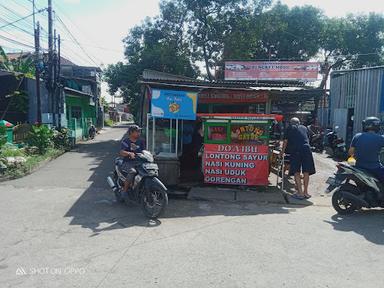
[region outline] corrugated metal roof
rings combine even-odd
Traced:
[[[268,87],[262,86],[260,87],[250,87],[250,89],[258,91],[290,91],[292,92],[297,91],[301,91],[309,89],[305,87]]]
[[[220,80],[216,80],[211,82],[203,80],[191,78],[183,76],[177,75],[151,70],[144,70],[142,77],[139,81],[139,83],[146,84],[155,84],[169,86],[184,87],[207,88],[240,88],[251,89],[251,87],[305,87],[305,84],[301,82],[294,82],[290,81],[286,82],[259,81],[240,81]]]
[[[196,80],[193,78],[187,77],[185,76],[172,74],[155,70],[145,69],[143,72],[142,77],[143,79],[160,80],[176,80],[174,81],[181,80]]]
[[[331,76],[335,74],[343,74],[351,72],[359,71],[374,70],[380,69],[384,70],[384,66],[375,66],[373,67],[369,67],[353,69],[345,70],[335,70],[331,72]]]
[[[93,95],[91,94],[86,93],[78,90],[66,87],[64,87],[64,90],[72,93],[77,94],[82,96],[93,97]]]

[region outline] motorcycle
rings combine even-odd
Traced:
[[[141,153],[137,153],[135,158],[137,163],[135,167],[136,173],[132,187],[128,193],[128,200],[129,200],[140,205],[144,214],[149,218],[153,219],[159,217],[164,211],[168,203],[167,187],[158,179],[158,165],[154,161],[152,154],[148,151],[144,151]],[[117,202],[124,202],[125,200],[122,196],[123,187],[127,175],[121,168],[124,160],[119,156],[115,161],[113,177],[107,177],[107,181],[115,195]]]
[[[344,215],[350,214],[362,208],[374,208],[379,207],[384,208],[384,183],[380,183],[378,179],[374,177],[367,172],[347,164],[339,163],[337,164],[338,170],[334,177],[329,177],[326,183],[330,185],[325,192],[328,193],[334,192],[332,196],[332,206],[339,214]]]
[[[325,137],[325,143],[324,147],[328,155],[329,155],[338,159],[343,159],[347,158],[347,154],[346,145],[343,139],[339,137],[338,138],[337,131],[338,127],[336,125],[335,130],[328,130]]]
[[[323,132],[319,132],[319,133],[313,135],[311,138],[310,144],[312,148],[315,152],[322,153],[324,149],[324,134]]]

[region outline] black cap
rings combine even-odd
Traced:
[[[130,134],[135,131],[141,131],[142,129],[142,128],[135,124],[133,125],[131,125],[128,129],[128,134]]]

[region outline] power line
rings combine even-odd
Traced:
[[[26,47],[31,48],[35,49],[34,48],[34,46],[26,44],[10,38],[6,37],[2,35],[0,35],[0,39],[1,38],[4,40],[17,45]]]
[[[77,46],[81,47],[80,48],[87,57],[97,66],[100,66],[94,60],[85,50],[79,42],[66,25],[58,15],[56,15],[57,20],[61,23],[64,28],[69,34],[70,36]],[[102,62],[101,60],[100,62]]]
[[[0,26],[0,29],[2,29],[8,26],[21,21],[25,19],[34,15],[35,14],[40,13],[46,9],[41,9],[36,12],[30,14],[26,16],[20,18],[15,21],[14,21],[2,26]],[[0,6],[1,6],[5,9],[17,16],[20,17],[20,15],[16,13],[16,12],[2,4],[0,4]]]
[[[4,28],[10,26],[11,26],[17,29],[30,35],[34,36],[34,34],[33,33],[22,28],[14,24],[9,22],[3,18],[1,17],[0,16],[0,20],[5,23],[8,23],[4,25],[0,27],[0,28]]]

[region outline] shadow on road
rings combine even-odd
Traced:
[[[70,225],[78,225],[84,228],[91,229],[94,233],[92,237],[104,231],[119,229],[125,229],[134,226],[140,226],[151,227],[160,225],[162,221],[150,221],[144,217],[139,206],[122,204],[116,202],[114,196],[107,183],[105,178],[113,171],[113,162],[119,150],[120,144],[120,139],[111,140],[110,139],[109,133],[115,133],[120,138],[121,136],[112,131],[106,134],[97,136],[94,141],[80,144],[74,152],[79,154],[79,157],[84,158],[85,162],[89,163],[92,174],[88,180],[91,184],[82,194],[67,212],[64,217],[72,217]],[[171,199],[163,218],[172,218],[195,217],[219,215],[230,216],[240,216],[264,214],[288,213],[293,210],[280,206],[266,206],[249,203],[242,203],[198,201],[192,201]]]
[[[380,245],[384,245],[384,210],[363,210],[354,214],[346,216],[342,216],[337,214],[331,217],[332,221],[324,221],[327,223],[331,224],[335,230],[346,232],[353,232],[358,234],[362,236],[367,240],[373,243]]]

